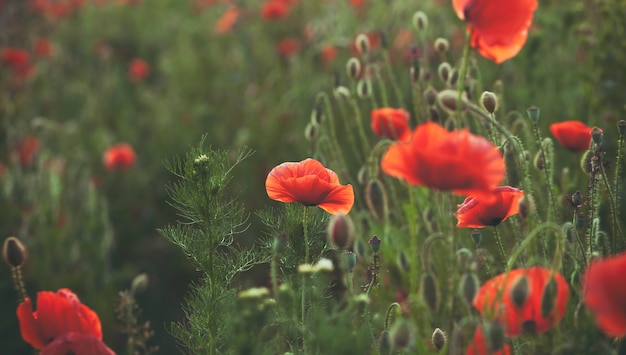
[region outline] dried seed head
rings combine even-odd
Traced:
[[[497,97],[493,92],[485,91],[484,91],[481,96],[480,101],[481,105],[488,113],[492,114],[497,110],[498,106],[498,101]]]
[[[367,185],[365,191],[365,201],[367,206],[370,213],[374,219],[379,221],[385,217],[385,212],[388,203],[386,190],[383,185],[379,180],[375,179],[376,180],[370,180]]]
[[[339,249],[350,249],[353,245],[355,237],[355,229],[354,224],[348,215],[338,214],[332,217],[328,225],[327,236],[330,243]]]
[[[460,285],[460,290],[462,299],[468,308],[472,309],[472,303],[475,296],[480,286],[478,278],[474,273],[464,273],[461,278]]]
[[[447,83],[450,77],[450,75],[452,71],[452,69],[451,65],[447,62],[442,62],[438,67],[438,68],[437,72],[439,77],[442,82]]]
[[[2,255],[5,262],[9,267],[14,268],[22,267],[27,259],[27,250],[23,243],[17,238],[12,236],[5,239],[2,250]]]
[[[433,333],[431,339],[432,344],[434,348],[438,351],[440,351],[443,349],[447,342],[447,338],[445,334],[440,328],[436,328]]]
[[[431,273],[427,272],[422,276],[421,285],[421,290],[422,296],[426,304],[432,312],[436,312],[438,310],[439,302],[438,287],[436,278]]]
[[[527,114],[528,116],[534,124],[537,124],[539,120],[540,113],[540,109],[539,108],[535,106],[532,106],[527,109]]]
[[[347,61],[346,68],[347,76],[351,78],[352,79],[358,79],[360,75],[361,71],[361,64],[358,58],[352,57]]]
[[[434,45],[434,49],[440,54],[445,54],[449,49],[449,42],[447,39],[443,38],[440,37],[435,40]]]
[[[419,31],[424,31],[428,26],[428,19],[427,15],[423,12],[422,11],[418,11],[414,13],[413,18],[413,24],[415,28]]]
[[[513,286],[510,290],[510,295],[514,305],[520,308],[525,304],[528,298],[530,289],[530,285],[527,276],[522,276],[518,278]]]

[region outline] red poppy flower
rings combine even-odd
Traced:
[[[109,348],[98,338],[90,334],[84,334],[73,332],[71,332],[58,337],[51,343],[42,350],[41,355],[55,355],[78,354],[103,355],[115,355],[115,353]]]
[[[299,52],[300,48],[300,41],[295,38],[283,38],[277,45],[277,51],[281,56],[289,58],[293,56]]]
[[[467,31],[471,33],[471,44],[481,55],[498,63],[502,62],[515,56],[521,49],[526,41],[529,28],[532,22],[533,14],[537,7],[537,0],[510,0],[506,1],[496,0],[453,0],[453,6],[459,18],[468,22]]]
[[[500,186],[494,189],[492,193],[494,197],[486,199],[478,197],[472,196],[467,197],[463,203],[457,206],[458,209],[455,215],[458,221],[457,228],[482,228],[488,226],[495,226],[515,214],[519,213],[519,202],[524,195],[524,191],[508,186]]]
[[[593,315],[599,328],[608,335],[616,337],[622,337],[626,336],[626,283],[623,282],[624,274],[626,270],[626,252],[622,254],[598,260],[591,262],[583,276],[582,280],[585,305]]]
[[[472,341],[467,347],[466,351],[466,355],[509,355],[511,354],[509,345],[505,343],[503,346],[498,349],[492,349],[490,344],[487,341],[483,333],[483,326],[478,326],[475,330]]]
[[[39,57],[43,58],[47,58],[51,56],[52,54],[53,48],[51,42],[47,40],[42,38],[38,38],[34,43],[33,48],[34,53],[36,53]]]
[[[564,315],[569,294],[567,284],[562,275],[542,267],[532,267],[528,269],[519,269],[511,270],[508,274],[504,273],[489,280],[482,286],[474,297],[473,304],[483,316],[489,319],[497,319],[505,328],[505,334],[509,337],[518,336],[525,332],[533,332],[538,333],[545,332],[560,322]]]
[[[18,148],[19,158],[20,165],[23,167],[32,165],[36,154],[39,149],[40,145],[38,138],[31,136],[26,136],[20,143]]]
[[[136,159],[136,155],[131,145],[124,143],[119,144],[115,145],[106,150],[103,157],[103,161],[106,169],[111,171],[114,170],[126,170],[134,165]]]
[[[219,18],[214,27],[214,31],[218,34],[224,34],[230,31],[233,27],[237,20],[239,16],[239,9],[234,5],[230,5],[226,10],[223,15]]]
[[[592,128],[579,121],[573,120],[551,124],[549,128],[551,132],[563,147],[568,150],[574,152],[582,152],[589,149],[591,141],[591,130]]]
[[[99,317],[93,310],[82,304],[76,295],[70,289],[60,289],[56,293],[49,291],[39,292],[37,296],[37,311],[33,312],[31,301],[28,297],[17,307],[17,314],[20,325],[20,329],[23,339],[37,349],[43,349],[58,338],[72,332],[94,336],[98,339],[102,339],[102,332]]]
[[[445,128],[435,123],[429,122],[419,126],[414,130],[411,140],[406,142],[397,142],[391,145],[383,157],[381,163],[382,170],[388,175],[406,180],[410,184],[446,191],[462,195],[491,196],[491,192],[504,180],[505,168],[504,161],[497,147],[486,139],[472,134],[466,128],[460,131],[448,132]]]
[[[149,64],[142,59],[137,59],[130,61],[129,68],[128,75],[132,82],[139,82],[145,79],[150,73],[150,68]]]
[[[408,123],[410,116],[407,110],[390,108],[379,108],[371,111],[371,128],[378,137],[383,138],[388,138],[394,140],[406,141],[410,139],[411,131]]]
[[[337,55],[337,50],[335,46],[329,44],[323,47],[320,52],[323,63],[328,64],[332,63],[336,57]]]
[[[288,16],[290,8],[289,2],[281,0],[268,0],[262,5],[261,12],[262,18],[269,21],[278,20],[282,19]]]
[[[307,159],[300,162],[287,162],[279,165],[271,170],[266,179],[266,190],[269,197],[274,200],[287,203],[298,202],[307,206],[317,206],[329,213],[336,214],[340,213],[347,214],[351,209],[354,203],[354,192],[351,185],[341,185],[336,173],[324,167],[319,161],[312,159]]]
[[[15,75],[17,79],[24,79],[32,75],[34,71],[34,68],[31,63],[31,58],[30,54],[26,51],[22,49],[16,48],[2,48],[0,51],[0,58],[3,64],[11,68]]]

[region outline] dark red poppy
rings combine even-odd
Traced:
[[[133,166],[136,160],[136,155],[132,146],[126,143],[122,143],[115,145],[106,150],[103,156],[103,162],[106,169],[111,171],[114,170],[126,170]]]
[[[334,214],[342,213],[347,214],[351,209],[354,203],[354,192],[351,185],[341,185],[336,173],[324,167],[319,161],[312,159],[307,159],[300,162],[288,162],[280,164],[271,170],[266,179],[266,190],[269,197],[274,200],[287,203],[298,202],[307,206],[317,206],[329,213]]]
[[[37,349],[42,350],[58,338],[72,332],[89,335],[101,340],[102,336],[101,324],[98,315],[88,307],[82,304],[76,295],[71,290],[63,288],[56,292],[46,291],[39,292],[37,296],[37,311],[33,311],[31,301],[28,297],[17,307],[17,314],[20,325],[20,329],[23,339]]]
[[[429,122],[416,127],[409,142],[397,142],[391,145],[383,157],[381,163],[382,170],[388,175],[403,179],[412,185],[424,186],[461,195],[491,196],[491,192],[504,180],[505,168],[504,161],[497,147],[483,137],[471,134],[467,129],[451,132],[436,123]]]
[[[115,353],[109,348],[97,337],[90,334],[86,334],[71,332],[58,337],[41,351],[41,355],[56,355],[79,354],[102,355],[115,355]]]
[[[261,9],[261,14],[262,18],[269,21],[280,20],[287,17],[289,13],[290,9],[290,5],[288,1],[278,0],[266,0]]]
[[[20,143],[18,148],[19,158],[20,165],[23,167],[32,165],[36,154],[38,151],[40,146],[40,142],[37,137],[31,136],[26,136]]]
[[[524,197],[524,191],[508,186],[499,186],[492,191],[493,198],[486,198],[471,196],[467,197],[462,204],[457,206],[458,209],[455,214],[458,221],[457,228],[482,228],[488,226],[495,226],[502,222],[511,216],[519,213],[519,201]]]
[[[624,272],[626,272],[626,252],[615,256],[609,257],[591,262],[584,274],[582,279],[584,303],[594,317],[599,328],[605,333],[611,336],[618,337],[622,337],[626,336],[626,284],[624,281]]]
[[[466,351],[466,355],[509,355],[511,354],[509,345],[505,343],[498,349],[493,349],[494,346],[497,346],[501,344],[494,345],[490,344],[487,340],[484,335],[482,326],[478,326],[475,330],[472,341],[467,347]]]
[[[532,21],[534,12],[538,4],[537,0],[510,0],[506,1],[496,0],[453,0],[453,6],[458,17],[463,20],[467,21],[467,30],[471,35],[471,44],[481,55],[498,63],[502,62],[515,56],[525,44]]]
[[[479,290],[474,297],[473,304],[486,319],[497,319],[505,328],[505,334],[509,337],[516,337],[526,332],[537,333],[545,332],[558,324],[564,316],[569,295],[568,286],[562,275],[549,269],[541,267],[533,267],[526,269],[515,269],[497,276],[487,281]]]
[[[136,58],[130,62],[129,66],[128,75],[131,81],[135,82],[139,82],[145,79],[150,73],[150,67],[148,63],[142,59]]]
[[[30,53],[22,49],[16,48],[2,48],[0,51],[0,58],[3,64],[7,66],[12,70],[15,75],[16,79],[20,80],[30,77],[34,72],[34,68],[31,62],[31,58]]]
[[[592,128],[579,121],[574,120],[570,120],[557,123],[551,124],[549,128],[551,132],[563,147],[568,150],[574,152],[582,152],[589,149],[591,141],[591,130]]]
[[[406,141],[410,139],[411,135],[411,131],[409,125],[410,114],[405,109],[383,108],[371,110],[371,128],[376,135],[381,138],[387,138],[393,140]]]

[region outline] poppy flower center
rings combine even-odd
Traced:
[[[521,326],[522,330],[523,333],[528,334],[535,334],[537,329],[537,327],[535,321],[531,320],[526,320],[528,321],[524,321]]]

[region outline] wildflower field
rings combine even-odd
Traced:
[[[626,354],[626,175],[624,158],[626,129],[626,3],[622,0],[316,0],[0,0],[0,228],[4,266],[0,267],[0,338],[2,354],[522,354]]]

